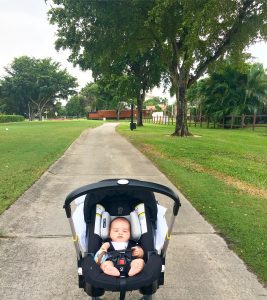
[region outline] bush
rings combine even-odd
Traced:
[[[24,116],[18,115],[0,115],[0,123],[16,122],[21,122],[25,120]]]

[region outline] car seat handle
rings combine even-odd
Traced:
[[[69,214],[69,207],[72,201],[81,196],[85,195],[99,191],[110,191],[108,190],[117,191],[130,191],[128,190],[137,191],[143,191],[154,192],[165,195],[170,198],[174,201],[173,212],[174,216],[177,216],[180,205],[181,206],[179,197],[173,190],[168,187],[157,183],[132,179],[128,179],[123,181],[123,184],[118,183],[123,180],[118,179],[108,179],[95,183],[83,186],[71,192],[66,198],[64,206],[63,206],[66,210],[67,218]]]

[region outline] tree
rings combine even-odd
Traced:
[[[85,110],[83,100],[83,96],[79,95],[75,95],[70,98],[70,99],[67,103],[65,108],[66,110],[66,114],[69,116],[75,116],[80,117],[85,115]]]
[[[126,75],[117,75],[113,74],[107,77],[103,75],[101,79],[97,80],[99,85],[107,94],[111,95],[108,102],[108,105],[110,109],[115,109],[117,113],[117,119],[119,120],[120,116],[120,112],[127,107],[131,107],[130,106],[132,102],[132,98],[135,96],[134,85],[134,80],[135,79],[130,76]]]
[[[160,50],[159,60],[165,64],[171,84],[171,90],[176,97],[177,107],[176,127],[173,135],[185,136],[189,134],[187,123],[187,107],[186,90],[203,75],[211,64],[215,63],[221,57],[241,54],[245,47],[261,38],[266,40],[267,30],[267,2],[263,0],[227,0],[219,2],[215,0],[185,0],[177,1],[173,0],[137,1],[128,0],[108,1],[88,1],[54,0],[58,6],[50,11],[51,15],[51,21],[59,26],[57,45],[64,48],[70,48],[72,53],[70,58],[75,62],[93,69],[99,61],[93,62],[94,54],[100,51],[102,61],[113,56],[115,65],[122,52],[129,53],[134,57],[139,50],[143,53],[152,49]]]
[[[144,17],[140,18],[140,7],[135,7],[134,3],[126,1],[88,1],[87,3],[68,1],[52,1],[57,5],[50,10],[50,22],[58,25],[58,38],[56,42],[56,48],[67,48],[71,49],[70,60],[79,65],[84,69],[92,69],[95,82],[104,77],[106,81],[108,78],[121,77],[123,81],[126,75],[132,79],[128,83],[128,90],[132,90],[133,94],[131,97],[136,99],[138,111],[137,125],[142,126],[142,108],[146,92],[154,86],[159,84],[164,67],[162,64],[157,47],[153,46],[145,49],[141,49],[139,35],[142,39],[144,28]],[[122,22],[127,28],[121,26]],[[142,5],[146,6],[145,1]]]
[[[188,101],[190,104],[190,114],[195,116],[198,120],[201,120],[203,111],[203,104],[205,100],[206,94],[205,95],[205,90],[207,87],[207,78],[199,80],[192,85],[187,91],[186,97]]]
[[[74,88],[77,86],[75,78],[68,74],[66,70],[61,70],[58,62],[53,62],[51,58],[39,59],[32,58],[25,56],[21,56],[23,57],[15,58],[11,65],[5,68],[7,75],[3,79],[1,83],[1,92],[7,106],[7,111],[13,113],[28,114],[30,121],[34,113],[38,113],[39,120],[42,120],[42,114],[46,107],[50,105],[59,99],[67,99],[68,96],[75,93]]]
[[[115,108],[117,104],[113,94],[117,95],[117,91],[113,90],[111,86],[110,85],[110,81],[103,78],[96,81],[97,82],[87,84],[85,88],[83,88],[79,94],[83,96],[83,100],[84,106],[86,111],[89,112],[95,111],[103,109],[113,109]]]
[[[50,113],[52,118],[52,114],[54,117],[56,114],[60,117],[65,117],[66,115],[66,111],[65,106],[63,106],[61,102],[57,102],[53,105],[53,109],[51,111],[50,109],[49,115],[50,117]]]
[[[176,126],[174,134],[183,136],[189,134],[187,124],[187,111],[186,90],[201,77],[210,65],[215,63],[220,57],[241,54],[246,45],[254,42],[259,38],[266,38],[267,2],[262,0],[228,0],[219,2],[213,0],[203,1],[191,0],[178,1],[167,0],[165,1],[157,1],[149,13],[148,25],[155,34],[159,43],[166,52],[165,56],[169,62],[169,72],[172,88],[176,96],[178,112],[176,120]]]
[[[8,75],[1,79],[0,83],[1,87],[2,109],[4,113],[23,115],[27,115],[28,109],[28,104],[29,100],[27,96],[28,90],[28,86],[30,83],[30,79],[26,77],[29,74],[25,74],[23,79],[21,75],[23,69],[29,68],[28,60],[25,56],[24,58],[14,60],[11,66],[5,68]]]
[[[187,97],[191,99],[191,103],[195,104],[203,110],[206,115],[215,117],[217,119],[230,114],[235,115],[254,113],[261,110],[265,105],[267,97],[267,82],[263,67],[261,64],[250,64],[243,62],[242,67],[238,70],[237,66],[232,64],[230,61],[226,61],[217,71],[211,73],[209,77],[196,82],[188,91]]]
[[[162,102],[160,97],[154,97],[149,99],[148,98],[145,102],[145,103],[146,106],[155,105],[153,106],[161,104]]]
[[[161,111],[164,110],[166,114],[168,103],[168,102],[167,98],[155,97],[153,98],[151,98],[145,101],[144,105],[146,106],[144,107],[151,106],[155,106],[155,107],[157,111]]]
[[[247,78],[245,90],[245,97],[243,102],[240,106],[242,107],[240,107],[244,112],[245,113],[246,111],[251,113],[261,112],[267,104],[267,75],[266,75],[262,64],[253,64],[249,66],[249,71],[247,75]]]
[[[206,98],[203,105],[203,109],[207,115],[215,115],[218,119],[226,115],[240,113],[239,107],[245,97],[245,90],[247,75],[237,71],[230,66],[229,66],[221,73],[213,73],[210,78],[206,82],[206,87],[205,92]]]
[[[155,47],[143,53],[140,52],[136,54],[134,58],[128,58],[128,60],[125,64],[125,72],[131,80],[128,81],[129,89],[132,89],[134,94],[136,95],[137,103],[138,116],[137,117],[137,126],[143,126],[142,115],[142,111],[146,93],[147,92],[156,85],[159,85],[161,77],[161,73],[163,72],[164,68],[162,64],[159,55],[158,51]]]
[[[89,83],[81,90],[80,95],[82,95],[84,97],[84,101],[85,109],[87,112],[95,112],[97,109],[99,105],[99,101],[101,97],[98,84],[96,83]]]

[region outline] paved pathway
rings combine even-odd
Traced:
[[[146,158],[127,141],[115,132],[116,123],[107,123],[100,127],[85,131],[64,154],[13,206],[0,216],[0,277],[0,298],[5,300],[14,299],[88,299],[87,295],[77,286],[75,252],[70,237],[70,230],[62,205],[67,194],[75,188],[107,178],[133,178],[161,183],[173,187],[164,175]],[[178,216],[168,251],[166,276],[165,285],[158,290],[155,299],[177,299],[184,300],[203,299],[207,300],[230,299],[252,300],[257,299],[267,299],[267,291],[247,269],[243,263],[233,252],[229,250],[225,242],[181,195],[182,207]],[[104,299],[117,299],[117,294],[106,293]],[[135,291],[128,295],[127,299],[139,299]]]

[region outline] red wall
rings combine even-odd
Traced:
[[[111,119],[117,119],[117,115],[115,110],[100,110],[96,112],[92,112],[88,113],[88,119],[104,119],[102,118]],[[124,110],[120,112],[120,118],[122,119],[126,118],[130,118],[131,114],[131,110]],[[150,115],[151,113],[151,112],[147,110],[143,110],[143,116],[145,117]],[[137,110],[134,110],[134,116],[136,119],[137,115]]]

